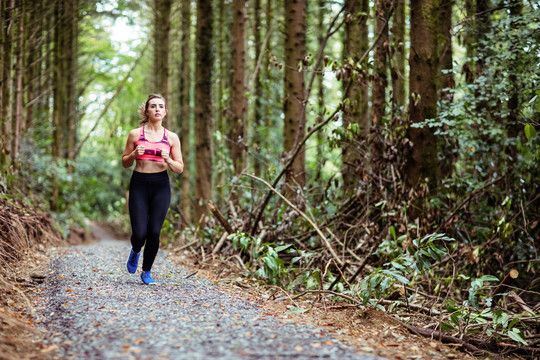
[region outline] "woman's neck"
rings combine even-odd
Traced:
[[[162,122],[160,121],[156,121],[158,122],[148,122],[145,126],[147,130],[156,132],[162,129]]]

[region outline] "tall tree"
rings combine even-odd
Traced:
[[[304,73],[299,64],[303,64],[306,53],[306,0],[298,0],[296,1],[285,1],[285,52],[284,103],[283,107],[284,111],[284,141],[283,148],[287,158],[297,146],[305,135],[305,114],[304,107],[306,106],[305,91],[305,82]],[[296,185],[302,186],[306,185],[305,162],[305,149],[298,154],[286,175],[285,181],[290,186],[296,187]]]
[[[15,97],[15,112],[13,118],[12,130],[13,132],[11,148],[12,159],[15,159],[19,151],[20,141],[23,132],[24,120],[24,106],[23,101],[24,95],[23,80],[25,49],[25,30],[24,28],[25,8],[22,0],[17,0],[16,3],[15,15],[16,31],[16,45],[14,53],[14,56],[16,60],[15,67],[15,77],[14,81]]]
[[[255,71],[253,87],[254,99],[254,118],[252,122],[254,130],[253,133],[253,143],[260,147],[262,138],[258,129],[262,122],[264,116],[263,101],[263,90],[261,78],[261,71],[259,62],[264,51],[262,47],[262,25],[261,0],[254,0],[254,24],[253,28],[255,57],[254,62],[254,67]],[[255,156],[253,163],[253,168],[255,176],[260,176],[261,170],[261,165]]]
[[[440,16],[440,25],[441,33],[439,45],[440,66],[441,72],[440,79],[441,77],[440,88],[444,91],[445,88],[454,88],[453,69],[452,28],[452,20],[454,0],[440,0],[439,4],[440,10],[439,12]],[[451,96],[450,92],[447,91],[440,95],[443,97]]]
[[[154,92],[161,93],[167,100],[169,93],[169,42],[171,22],[170,13],[171,15],[172,0],[154,0],[154,9],[155,13],[154,22],[154,73],[157,74],[153,77],[154,83]]]
[[[369,0],[347,0],[346,7],[346,16],[350,19],[345,23],[344,61],[352,60],[354,64],[362,69],[357,79],[351,83],[348,94],[348,102],[343,111],[343,126],[350,136],[346,136],[342,149],[342,160],[343,164],[342,171],[345,191],[353,189],[364,170],[364,161],[367,150],[367,139],[371,123],[368,111],[368,94],[366,62],[357,65],[368,48],[368,28],[367,19],[369,11]]]
[[[245,35],[246,5],[245,0],[233,0],[232,44],[232,85],[231,108],[232,146],[231,157],[234,167],[235,175],[240,175],[244,166],[244,145],[245,141],[244,136],[244,117],[246,109],[245,84]]]
[[[406,76],[405,71],[405,0],[396,0],[396,8],[394,12],[390,38],[391,54],[390,59],[392,63],[391,66],[392,92],[392,114],[394,117],[398,109],[403,108],[406,104],[406,93],[405,80]]]
[[[212,114],[212,67],[214,59],[212,49],[213,14],[212,9],[212,0],[197,0],[197,7],[196,61],[195,78],[196,83],[195,100],[195,116],[196,158],[195,201],[195,216],[197,221],[204,215],[208,214],[208,201],[212,199],[212,137],[213,133]]]
[[[191,118],[190,114],[192,113],[190,104],[191,90],[191,30],[191,1],[183,1],[181,5],[181,66],[179,79],[180,101],[179,100],[178,122],[180,125],[180,137],[185,165],[186,171],[181,183],[182,194],[181,203],[182,213],[186,222],[191,223],[191,207],[190,196],[187,195],[191,193],[190,175],[189,171],[190,167],[190,148]]]
[[[440,0],[439,6],[440,8],[439,16],[441,33],[439,37],[440,75],[440,98],[447,101],[452,101],[453,93],[451,90],[455,85],[453,71],[453,63],[452,20],[454,0]],[[445,138],[441,143],[440,153],[442,158],[439,164],[440,174],[440,178],[445,178],[451,175],[456,156],[454,152],[455,144],[454,140]]]
[[[66,79],[63,75],[65,70],[65,59],[64,54],[66,38],[64,5],[64,1],[59,0],[55,4],[55,11],[54,16],[56,23],[54,30],[54,66],[52,78],[53,96],[54,100],[53,105],[53,133],[52,154],[55,159],[60,158],[63,154],[63,147],[64,141],[63,137],[64,121],[64,117],[67,112],[65,107],[66,93]]]
[[[11,162],[12,120],[12,86],[12,43],[13,23],[14,25],[13,15],[15,7],[15,0],[1,1],[2,8],[3,20],[2,35],[3,33],[3,45],[2,82],[2,111],[1,116],[2,134],[0,135],[2,139],[2,147],[0,156],[2,161],[0,163],[5,164]]]
[[[374,64],[373,89],[372,104],[372,124],[375,126],[379,126],[384,116],[386,108],[386,90],[388,82],[387,77],[388,66],[387,63],[387,56],[389,40],[388,26],[387,26],[389,10],[390,7],[389,0],[376,0],[375,7],[375,33],[379,38],[375,47]]]
[[[411,124],[420,123],[427,119],[435,119],[437,115],[437,83],[439,76],[439,65],[437,36],[438,32],[438,0],[412,0],[410,17],[411,31],[411,45],[409,60],[410,67],[409,110]],[[405,165],[405,173],[407,181],[410,186],[415,187],[427,177],[430,187],[434,188],[438,180],[438,159],[436,138],[432,130],[428,127],[416,127],[410,126],[407,131],[407,136],[413,145]]]
[[[317,124],[323,121],[325,108],[324,73],[323,69],[324,65],[322,63],[320,68],[315,70],[320,73],[317,74],[317,101],[318,107]],[[324,20],[327,16],[326,5],[326,0],[319,0],[318,7],[318,17],[317,28],[318,32],[317,43],[321,49],[324,44]],[[324,141],[324,133],[320,130],[317,134],[317,159],[323,159],[323,149],[322,145]],[[316,170],[316,177],[319,178],[321,174],[323,165],[323,161],[317,161]]]
[[[74,160],[77,146],[78,121],[77,88],[77,54],[78,32],[78,17],[79,7],[78,0],[72,0],[64,2],[65,26],[66,36],[64,53],[65,59],[66,95],[66,114],[64,118],[65,123],[64,132],[64,137],[67,141],[66,158]]]

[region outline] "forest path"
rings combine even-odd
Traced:
[[[124,266],[130,249],[130,242],[115,240],[102,231],[98,233],[99,240],[91,244],[52,249],[50,272],[38,290],[36,312],[46,334],[44,344],[53,358],[64,359],[294,359],[378,359],[373,355],[357,353],[350,347],[326,335],[323,329],[309,325],[297,324],[273,317],[263,311],[258,299],[240,299],[210,281],[189,275],[188,271],[168,260],[166,252],[161,250],[152,271],[157,284],[149,286],[142,284],[140,277],[140,265],[136,274],[129,274]]]

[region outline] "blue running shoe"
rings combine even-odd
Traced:
[[[133,252],[132,248],[127,262],[127,268],[130,273],[135,273],[137,270],[140,253],[137,254]]]
[[[153,280],[151,276],[151,272],[149,271],[145,272],[142,272],[141,274],[141,278],[144,284],[148,285],[155,284],[155,280]]]

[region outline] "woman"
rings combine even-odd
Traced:
[[[122,158],[122,164],[124,168],[129,168],[136,162],[130,183],[129,194],[129,210],[132,230],[131,243],[132,247],[127,263],[128,272],[133,273],[137,271],[139,256],[144,245],[144,252],[141,278],[144,284],[154,284],[155,282],[151,275],[151,269],[159,248],[160,234],[170,203],[171,193],[167,168],[178,174],[183,173],[183,162],[179,137],[174,133],[170,132],[163,127],[162,122],[168,111],[165,100],[161,95],[149,95],[148,100],[138,109],[142,119],[140,123],[141,127],[130,131]]]

